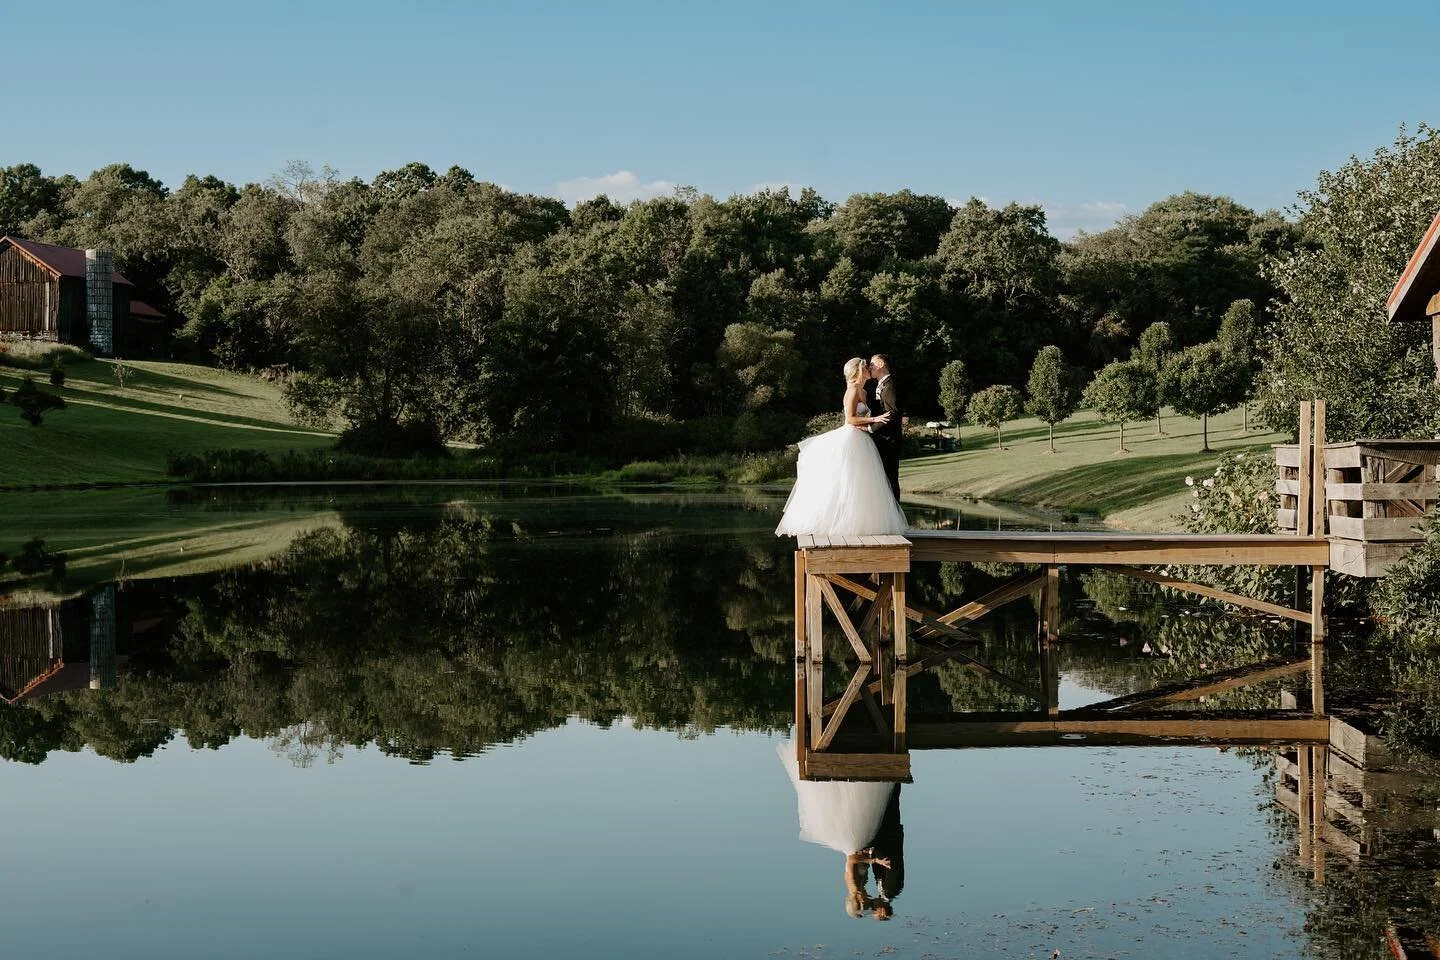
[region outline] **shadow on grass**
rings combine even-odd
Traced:
[[[1182,491],[1185,477],[1208,471],[1215,458],[1214,454],[1196,454],[1118,457],[1112,461],[1071,468],[1041,477],[1007,485],[994,492],[992,497],[1058,507],[1081,507],[1107,514],[1133,508]]]

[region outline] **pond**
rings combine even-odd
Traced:
[[[97,492],[71,495],[52,515],[27,507],[25,528],[68,556],[63,575],[0,586],[0,756],[4,756],[7,940],[12,955],[145,957],[570,956],[1229,957],[1383,957],[1386,925],[1411,938],[1440,930],[1436,922],[1437,782],[1417,773],[1367,770],[1329,750],[1283,744],[1236,746],[1071,744],[912,750],[907,783],[795,782],[791,544],[771,535],[784,495],[771,492],[594,492],[522,486]],[[1136,582],[1075,568],[1063,575],[1059,705],[1084,705],[1294,650],[1290,625],[1177,603]],[[1009,711],[1023,708],[1015,689],[951,660],[915,674],[907,688],[912,711]],[[987,661],[1015,677],[1036,671],[1034,607],[1020,601],[983,623]],[[1010,571],[946,565],[914,574],[911,592],[932,607],[985,592]],[[1193,705],[1196,713],[1269,707],[1309,686],[1302,674],[1225,692]],[[912,508],[912,520],[927,526],[989,526],[1040,520],[932,505]],[[872,907],[852,917],[844,830],[864,832],[877,863],[859,871]],[[1307,829],[1311,764],[1324,764],[1325,828]],[[826,689],[845,689],[844,640],[827,655]]]

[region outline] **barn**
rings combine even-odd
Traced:
[[[109,251],[76,249],[8,236],[0,237],[0,338],[50,340],[83,346],[103,356],[130,353],[138,320],[132,316],[133,284],[113,268],[113,259]],[[144,316],[144,320],[153,326],[154,316]],[[139,303],[152,314],[157,312]]]

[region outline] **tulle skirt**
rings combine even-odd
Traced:
[[[804,841],[828,847],[844,854],[854,853],[866,847],[874,838],[883,819],[895,782],[803,781],[799,778],[794,744],[787,742],[779,745],[778,752],[797,794],[800,837]]]
[[[870,435],[852,426],[844,425],[836,429],[801,441],[797,467],[797,478],[776,531],[778,536],[797,536],[802,534],[865,535],[903,534],[907,527],[906,519],[891,491],[880,456]]]

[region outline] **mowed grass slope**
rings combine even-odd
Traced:
[[[1222,452],[1267,451],[1271,444],[1287,442],[1287,436],[1266,431],[1251,418],[1251,432],[1244,432],[1240,410],[1210,418],[1209,441],[1213,453],[1201,453],[1201,422],[1168,414],[1163,419],[1165,434],[1157,434],[1155,420],[1126,424],[1126,453],[1118,453],[1118,428],[1085,411],[1055,428],[1055,453],[1049,452],[1046,424],[1030,418],[1010,422],[1004,429],[1005,449],[997,451],[995,430],[970,426],[962,428],[964,449],[955,453],[916,458],[902,463],[901,478],[903,492],[949,498],[968,497],[1093,513],[1103,516],[1110,524],[1136,530],[1175,530],[1174,516],[1187,507],[1186,478],[1211,472]]]
[[[328,447],[334,435],[300,427],[291,422],[277,385],[246,375],[193,365],[160,361],[126,361],[129,374],[123,389],[116,383],[114,361],[96,360],[70,364],[64,389],[59,390],[68,407],[48,413],[42,426],[36,428],[21,420],[15,407],[0,404],[0,487],[163,481],[169,451],[195,453],[214,448],[247,448],[273,452]],[[9,391],[20,385],[26,371],[0,366],[0,385]],[[46,372],[33,374],[42,387],[51,391]]]

